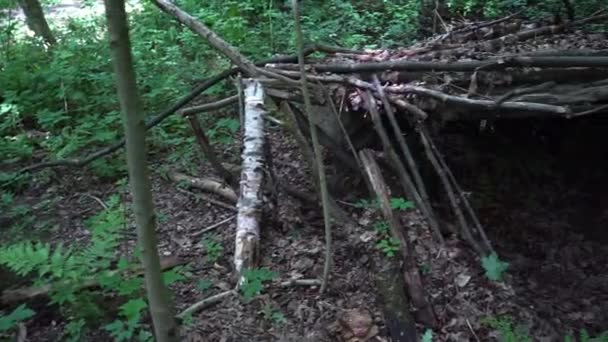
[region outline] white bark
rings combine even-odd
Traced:
[[[257,257],[258,250],[259,232],[262,204],[262,194],[265,162],[264,155],[264,118],[267,114],[264,104],[264,92],[260,83],[253,79],[245,79],[243,82],[245,105],[243,136],[242,164],[239,199],[237,205],[238,210],[234,261],[236,273],[240,276],[244,270],[254,267]]]

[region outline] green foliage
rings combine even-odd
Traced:
[[[25,304],[22,304],[16,308],[10,313],[8,315],[4,315],[0,316],[0,334],[16,328],[19,323],[24,321],[34,316],[35,312],[27,308]]]
[[[579,341],[582,342],[608,342],[608,331],[603,332],[598,335],[599,336],[591,337],[589,333],[586,329],[582,329],[579,333]],[[574,336],[571,333],[564,338],[564,342],[574,342],[575,340]]]
[[[375,222],[373,225],[374,230],[380,235],[383,236],[388,235],[390,231],[390,228],[387,222],[385,221],[377,221],[379,222]]]
[[[532,342],[533,340],[528,331],[524,327],[520,326],[514,326],[512,318],[508,317],[487,317],[481,322],[490,328],[497,330],[501,337],[503,342]]]
[[[139,277],[125,277],[123,272],[131,270],[135,267],[126,256],[116,260],[116,253],[122,242],[122,232],[125,227],[124,209],[118,196],[114,195],[107,200],[108,208],[85,221],[91,234],[89,243],[82,247],[66,247],[61,244],[52,245],[48,243],[27,241],[0,247],[0,264],[19,276],[30,276],[36,284],[54,284],[50,294],[51,304],[58,304],[69,320],[64,333],[67,340],[78,341],[87,324],[100,324],[99,318],[103,316],[104,310],[97,299],[108,294],[116,294],[126,301],[119,307],[119,318],[105,327],[117,341],[129,341],[136,337],[145,340],[149,334],[141,326],[140,322],[142,313],[147,306],[143,298],[143,279]],[[175,268],[163,273],[164,282],[168,285],[184,279],[183,268]],[[101,288],[97,290],[80,290],[81,283],[92,279],[97,280]],[[2,196],[3,202],[11,202],[10,196]]]
[[[486,277],[491,280],[496,281],[501,281],[504,273],[509,267],[509,263],[500,260],[495,252],[494,252],[489,255],[482,258],[482,267],[484,268]]]
[[[433,331],[430,329],[426,329],[426,330],[422,337],[422,342],[432,342],[433,338]]]
[[[392,257],[399,251],[400,245],[399,241],[392,237],[391,237],[380,240],[377,244],[376,247],[384,253],[388,257]]]
[[[81,341],[82,336],[81,335],[84,330],[86,325],[86,320],[81,318],[82,319],[74,319],[68,322],[64,328],[64,339],[69,342],[76,342]]]
[[[408,209],[412,209],[414,208],[414,204],[410,201],[406,201],[405,199],[401,198],[391,198],[390,200],[390,204],[391,208],[397,210],[401,210],[403,211]]]
[[[257,269],[245,270],[243,273],[244,281],[240,288],[243,296],[246,300],[249,300],[261,293],[264,283],[275,279],[278,275],[277,273],[266,268],[261,268]]]
[[[228,144],[234,141],[234,134],[239,130],[240,124],[238,120],[231,118],[222,118],[215,123],[214,127],[208,130],[207,133],[212,144]]]
[[[396,210],[404,211],[408,209],[411,209],[415,207],[413,202],[405,200],[406,199],[399,197],[394,198],[389,198],[389,205],[391,209]],[[355,203],[355,207],[359,208],[368,209],[373,209],[375,210],[380,208],[380,202],[376,199],[371,200],[365,199],[360,199]]]
[[[214,263],[218,261],[222,254],[224,249],[221,243],[221,242],[216,239],[212,238],[206,238],[203,242],[204,249],[206,254],[206,256],[209,262]]]
[[[282,324],[286,322],[286,319],[284,315],[278,310],[273,308],[271,304],[267,304],[262,308],[262,313],[264,317],[264,319],[276,325],[278,325]]]
[[[211,288],[213,284],[209,281],[205,279],[200,279],[197,283],[196,289],[202,292],[203,292]]]

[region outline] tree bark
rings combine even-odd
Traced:
[[[19,4],[24,13],[26,18],[26,22],[28,26],[34,33],[36,35],[44,39],[47,44],[52,45],[56,44],[56,40],[51,31],[45,18],[40,2],[37,0],[19,0]]]
[[[414,255],[414,250],[407,238],[405,233],[397,217],[394,215],[390,205],[388,188],[381,173],[380,169],[373,156],[371,150],[366,149],[359,152],[360,156],[371,187],[370,191],[375,194],[379,202],[381,211],[390,228],[392,237],[399,242],[400,249],[403,260],[403,277],[408,290],[409,297],[417,310],[416,313],[420,321],[431,326],[436,326],[437,322],[433,308],[427,298],[426,292],[416,262]]]
[[[294,18],[294,24],[300,71],[302,75],[301,81],[301,91],[304,98],[304,105],[306,116],[308,117],[309,127],[313,148],[315,163],[317,170],[318,181],[322,204],[325,232],[325,258],[322,283],[320,290],[321,294],[327,288],[332,261],[332,245],[331,222],[331,214],[329,200],[329,195],[321,147],[319,140],[315,117],[316,113],[312,111],[312,107],[308,90],[306,74],[305,75],[304,45],[297,0],[292,0],[292,6]]]
[[[137,228],[138,244],[141,249],[141,257],[144,271],[149,309],[152,318],[156,340],[162,342],[177,341],[175,320],[172,310],[168,291],[163,282],[159,256],[157,248],[156,223],[147,158],[145,136],[146,130],[143,112],[137,88],[136,79],[132,61],[129,31],[124,0],[105,0],[106,11],[112,56],[116,77],[117,91],[123,116],[123,122],[126,139],[127,161]]]
[[[263,203],[262,198],[264,175],[265,154],[263,153],[265,141],[264,136],[264,117],[267,113],[264,104],[264,92],[260,83],[251,79],[244,79],[245,102],[244,125],[241,180],[241,188],[237,206],[238,210],[235,246],[234,265],[240,283],[242,272],[255,266],[258,255],[258,248],[261,213]]]
[[[505,69],[509,67],[541,67],[545,68],[556,67],[575,67],[608,68],[608,57],[581,57],[577,56],[555,57],[527,57],[512,57],[501,60],[472,61],[458,62],[433,62],[402,60],[382,62],[352,63],[352,64],[341,63],[333,64],[311,64],[310,69],[320,73],[326,72],[341,73],[373,72],[392,71],[453,71],[472,72],[478,69],[486,70],[496,70]],[[278,69],[297,70],[298,66],[293,64],[274,64],[270,66]]]

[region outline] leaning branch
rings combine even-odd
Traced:
[[[238,102],[239,96],[235,95],[217,101],[215,102],[209,103],[202,105],[185,108],[180,111],[181,114],[187,116],[200,113],[205,112],[216,110],[230,105]]]
[[[319,140],[317,128],[315,124],[315,115],[317,115],[312,109],[306,75],[303,48],[303,35],[300,22],[300,17],[297,0],[292,0],[292,5],[295,27],[296,43],[298,51],[300,73],[304,76],[300,79],[301,85],[301,89],[304,99],[304,104],[306,115],[308,119],[315,160],[319,182],[319,188],[321,195],[325,232],[325,260],[324,264],[322,284],[320,288],[321,294],[327,288],[332,261],[332,244],[331,221],[331,215],[329,193],[327,187],[327,183],[321,147]]]

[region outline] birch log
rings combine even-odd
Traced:
[[[253,79],[243,79],[245,105],[243,137],[242,167],[240,185],[240,193],[237,205],[237,223],[234,261],[236,273],[240,277],[243,271],[255,266],[258,253],[259,230],[262,205],[262,195],[264,176],[263,168],[265,163],[264,156],[264,117],[267,113],[264,104],[264,92],[260,83]]]

